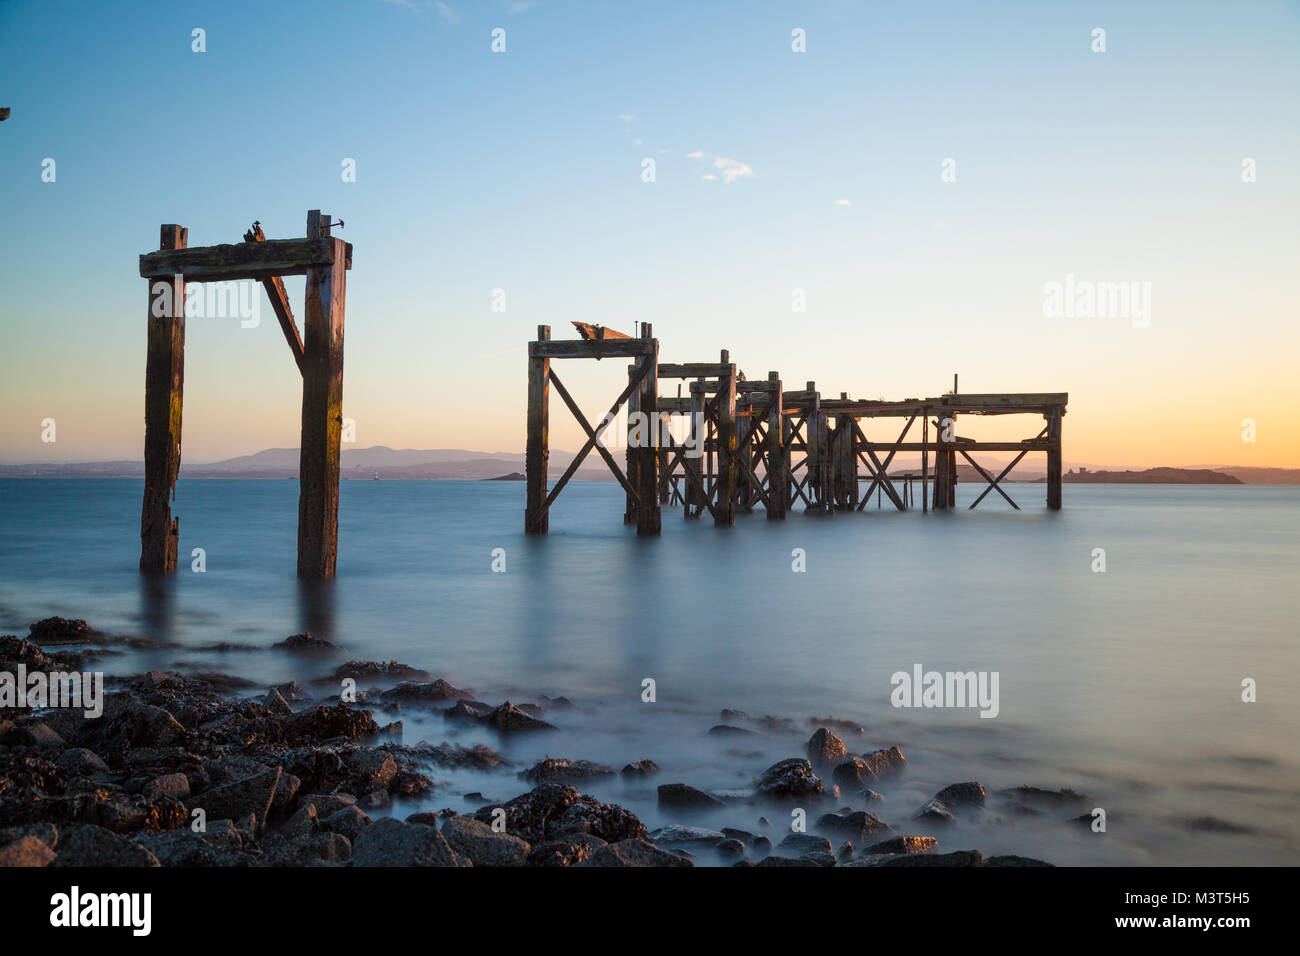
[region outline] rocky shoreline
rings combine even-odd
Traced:
[[[553,731],[571,703],[563,698],[493,705],[422,670],[394,662],[347,661],[307,686],[368,684],[344,701],[337,692],[321,700],[295,681],[266,688],[229,675],[156,671],[109,679],[101,716],[89,719],[79,710],[0,707],[0,866],[689,866],[706,862],[745,866],[1051,866],[1029,857],[946,849],[935,836],[910,831],[940,829],[958,819],[1047,814],[1086,825],[1087,800],[1072,791],[1021,787],[989,794],[977,781],[954,783],[889,824],[872,784],[905,771],[908,761],[897,746],[855,755],[835,731],[851,735],[852,724],[825,718],[804,751],[758,771],[746,792],[709,791],[671,780],[656,785],[658,805],[674,822],[650,831],[632,811],[582,792],[589,783],[618,775],[651,786],[662,773],[652,760],[635,757],[620,770],[585,760],[547,757],[520,771],[492,747],[401,743],[401,721],[381,725],[374,715],[410,708],[480,725],[502,735]],[[51,618],[32,625],[28,637],[0,636],[0,672],[82,671],[116,643],[79,620]],[[394,801],[431,796],[437,774],[457,767],[500,773],[500,785],[524,790],[501,803],[471,792],[465,799],[482,805],[469,813],[448,809],[393,817]],[[294,635],[277,646],[296,654],[329,654],[338,649],[309,635]],[[741,724],[780,720],[724,711],[712,735],[749,734]],[[734,816],[734,827],[696,826],[701,814]],[[764,831],[803,821],[775,842]]]

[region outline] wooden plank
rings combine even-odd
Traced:
[[[539,358],[566,359],[579,358],[642,357],[651,354],[652,348],[648,340],[640,339],[616,339],[602,341],[590,340],[558,340],[529,343],[529,356]]]
[[[176,570],[178,561],[178,520],[171,517],[170,506],[180,466],[184,368],[185,307],[185,280],[172,275],[148,281],[147,348],[145,394],[145,439],[144,456],[145,478],[141,516],[141,542],[140,571],[171,572]],[[188,230],[176,224],[165,224],[160,227],[160,249],[167,251],[186,249]]]
[[[721,378],[734,374],[734,366],[729,364],[713,363],[661,363],[658,368],[659,379],[717,378]]]
[[[528,362],[528,399],[527,414],[525,534],[547,534],[549,529],[549,513],[541,508],[547,493],[547,475],[549,459],[549,393],[550,359],[529,357]],[[538,326],[538,341],[548,341],[552,332],[549,325]]]
[[[1047,452],[1047,510],[1060,510],[1062,503],[1062,466],[1061,433],[1063,409],[1058,409],[1048,416],[1048,435],[1054,446]]]
[[[298,539],[298,574],[300,578],[315,579],[333,577],[336,569],[342,412],[344,321],[347,265],[342,240],[327,237],[330,218],[314,210],[308,214],[308,239],[329,244],[333,251],[326,264],[313,266],[307,274],[306,289],[303,393],[300,453],[300,489]],[[267,244],[248,244],[246,248],[255,249]]]
[[[139,275],[148,278],[168,278],[179,274],[188,281],[213,282],[246,279],[260,280],[271,276],[306,275],[309,270],[331,266],[337,255],[350,268],[350,246],[338,239],[324,235],[319,237],[209,246],[178,250],[161,250],[139,256]]]

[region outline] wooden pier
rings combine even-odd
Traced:
[[[539,327],[537,340],[529,343],[525,532],[546,534],[550,508],[591,451],[596,450],[626,492],[625,522],[635,524],[639,535],[660,535],[663,506],[681,505],[685,518],[698,520],[706,510],[720,527],[734,524],[736,513],[750,513],[761,503],[769,520],[783,520],[800,502],[808,515],[864,510],[873,496],[901,511],[914,509],[918,484],[922,511],[946,511],[955,507],[959,456],[981,476],[986,486],[969,507],[975,509],[994,490],[1016,510],[1020,507],[1001,484],[1030,451],[1047,455],[1046,507],[1061,509],[1062,457],[1061,429],[1068,393],[961,393],[956,390],[936,397],[885,402],[823,397],[812,380],[801,390],[785,390],[778,371],[761,380],[748,381],[724,349],[716,363],[660,364],[658,343],[647,323],[637,337],[576,321],[580,339],[552,340],[549,326]],[[598,430],[586,419],[551,367],[552,359],[631,358],[627,383]],[[552,384],[588,438],[555,486],[548,491],[549,388]],[[1045,422],[1036,435],[1016,441],[977,441],[957,434],[959,417],[1015,414],[1038,416]],[[604,431],[626,402],[629,416],[624,473],[605,443]],[[865,419],[893,419],[902,425],[893,441],[868,440],[860,422]],[[1018,453],[995,477],[972,457],[979,452]],[[890,467],[898,452],[921,453],[920,473],[891,473]],[[687,441],[678,441],[662,423],[689,415]],[[683,382],[689,395],[659,396],[660,380]],[[649,429],[632,417],[637,411],[651,420]]]
[[[159,250],[139,256],[139,273],[147,280],[149,293],[145,410],[145,483],[141,521],[141,571],[172,572],[178,567],[179,519],[169,512],[180,467],[184,356],[186,282],[217,282],[251,279],[263,284],[303,379],[297,571],[301,578],[333,577],[336,565],[342,398],[343,346],[346,273],[351,267],[352,245],[330,235],[332,218],[314,209],[308,213],[305,239],[267,240],[257,222],[244,236],[244,243],[188,248],[188,230],[178,225],[162,225]],[[304,335],[300,336],[280,277],[306,275]]]

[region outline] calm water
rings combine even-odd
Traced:
[[[198,652],[196,646],[227,641],[264,647],[304,628],[342,644],[351,658],[397,659],[440,675],[494,703],[565,694],[580,707],[548,714],[562,731],[510,739],[404,711],[405,741],[487,742],[523,765],[546,753],[614,764],[650,756],[665,772],[647,784],[611,782],[583,788],[632,807],[652,826],[666,821],[654,804],[654,783],[682,780],[707,788],[742,788],[770,761],[801,753],[815,715],[855,720],[867,733],[846,741],[854,753],[898,743],[909,758],[909,772],[885,786],[879,816],[908,833],[914,809],[948,782],[978,778],[990,790],[1019,785],[1075,788],[1109,813],[1105,836],[1047,817],[965,823],[939,835],[943,846],[1035,855],[1060,863],[1269,864],[1300,862],[1300,726],[1299,583],[1300,487],[1067,486],[1062,513],[1042,510],[1043,486],[1012,485],[1021,513],[990,497],[975,511],[941,515],[879,511],[767,523],[760,512],[725,531],[666,512],[662,539],[641,541],[621,523],[622,495],[616,485],[574,483],[554,506],[547,540],[522,536],[522,483],[347,481],[341,486],[339,578],[320,592],[303,592],[295,579],[296,481],[182,481],[173,506],[181,521],[181,572],[160,587],[137,575],[140,484],[125,480],[0,480],[0,631],[25,634],[28,622],[52,614],[85,618],[104,631],[149,635],[167,644],[159,650],[104,659],[111,673],[158,667],[217,669],[269,683],[313,677],[338,662],[305,662],[278,651]],[[1000,715],[980,720],[975,710],[894,709],[889,676],[916,663],[927,669],[1000,672]],[[430,804],[464,809],[467,790],[505,800],[528,787],[505,770],[487,774],[433,772],[443,786]],[[724,707],[794,720],[799,731],[733,739],[705,735]],[[699,822],[756,829],[757,809],[734,808]],[[1239,701],[1245,677],[1258,680],[1259,702]],[[190,550],[206,550],[206,573],[189,571]],[[1186,822],[1207,816],[1233,828],[1207,831]],[[657,681],[657,703],[639,700],[645,677]],[[807,573],[790,570],[794,548],[806,551]],[[1107,573],[1092,572],[1094,548],[1105,548]],[[505,548],[506,573],[490,570],[495,548]]]

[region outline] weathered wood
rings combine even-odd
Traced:
[[[1061,437],[1063,409],[1055,409],[1048,419],[1048,435],[1054,446],[1047,452],[1047,510],[1060,510],[1062,503],[1062,462]]]
[[[322,264],[313,265],[307,273],[306,288],[304,362],[300,456],[300,490],[298,536],[298,577],[312,579],[332,577],[336,571],[342,414],[344,325],[347,261],[343,240],[329,237],[330,218],[314,210],[309,213],[307,232],[309,241],[327,244],[330,250]],[[249,244],[244,248],[255,249],[268,244]]]
[[[726,374],[718,380],[720,388],[716,399],[717,417],[718,471],[715,496],[715,526],[733,526],[735,521],[737,452],[736,393],[736,365],[728,363]]]
[[[549,391],[550,359],[529,357],[528,362],[528,404],[527,411],[525,532],[529,534],[547,534],[549,527],[549,513],[541,508],[547,493],[547,474],[549,458]],[[550,340],[551,327],[543,325],[538,327],[538,341]]]
[[[631,339],[632,336],[604,326],[576,321],[570,322],[579,333],[582,339],[600,341],[614,339]]]
[[[657,407],[658,377],[658,341],[652,337],[652,327],[650,323],[642,323],[642,339],[649,347],[649,352],[638,361],[647,367],[640,394],[640,409],[647,418],[649,434],[646,447],[639,449],[639,471],[637,489],[639,497],[636,507],[637,536],[657,536],[661,534],[661,509],[656,495],[658,455],[656,446],[660,432],[660,423]]]
[[[178,275],[189,281],[214,282],[247,279],[260,280],[271,276],[306,275],[311,270],[331,266],[336,256],[346,269],[351,267],[351,246],[339,240],[326,236],[209,246],[178,250],[165,250],[139,255],[139,275],[148,278],[168,278]]]
[[[626,357],[643,357],[650,354],[652,348],[646,339],[613,339],[611,340],[560,340],[538,341],[529,344],[529,357],[560,359]]]
[[[171,518],[170,505],[180,468],[184,365],[185,310],[185,282],[182,277],[169,276],[148,281],[147,348],[145,394],[145,439],[144,456],[145,478],[141,517],[141,542],[140,571],[175,572],[178,562],[178,519]],[[164,224],[160,230],[160,249],[168,252],[186,249],[188,230],[176,224]]]
[[[684,506],[686,518],[699,518],[701,511],[700,506],[704,500],[702,464],[707,427],[703,419],[706,397],[703,389],[691,388],[689,397],[690,425],[692,441],[701,454],[683,459],[683,464],[690,478],[687,483]]]
[[[659,378],[666,379],[722,378],[729,375],[733,376],[734,366],[730,364],[712,363],[661,363],[658,368]]]
[[[787,511],[789,474],[783,432],[788,426],[785,420],[781,398],[781,381],[777,372],[769,372],[769,385],[774,397],[769,406],[766,438],[767,442],[766,475],[768,492],[766,510],[768,520],[785,520]]]
[[[1014,501],[998,483],[1000,479],[995,479],[966,452],[966,450],[959,448],[959,452],[968,462],[988,483],[988,488],[998,491],[1007,502],[1016,510],[1020,510],[1018,505]],[[973,509],[978,500],[970,506]]]
[[[269,300],[300,373],[304,375],[304,347],[289,303],[285,286],[279,276],[272,276],[262,280],[261,284],[267,293]],[[245,242],[265,242],[266,238],[258,222],[254,222],[250,229],[244,235]]]

